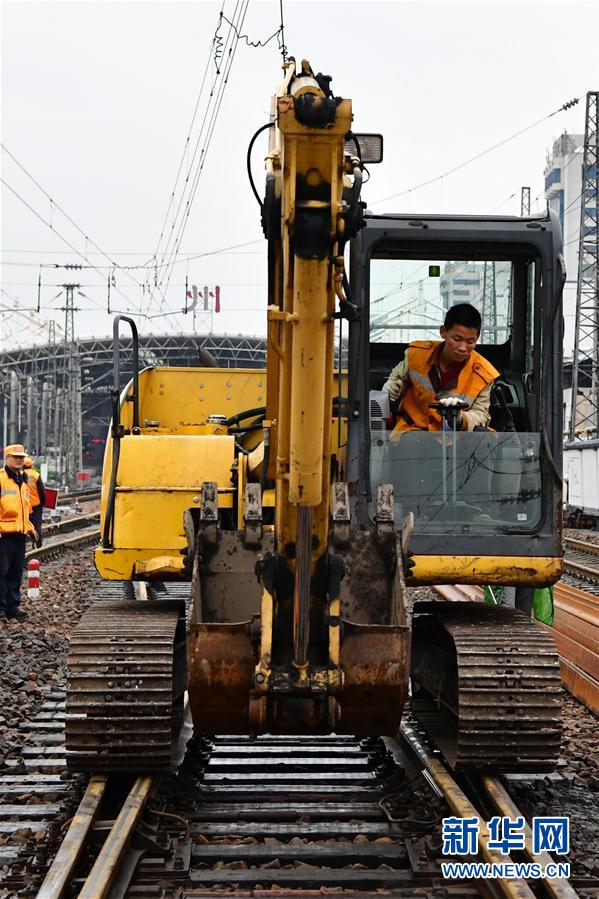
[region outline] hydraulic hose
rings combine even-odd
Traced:
[[[254,182],[251,170],[251,156],[254,144],[258,136],[264,131],[274,126],[275,122],[269,122],[258,129],[254,134],[249,143],[246,158],[246,163],[248,176],[252,190],[260,207],[263,207],[263,202],[259,195]]]
[[[270,429],[265,427],[263,430],[264,432],[264,452],[260,477],[260,483],[261,493],[263,494],[266,487],[267,477],[267,472],[269,464],[270,454]]]
[[[266,413],[266,407],[262,406],[240,412],[232,416],[226,420],[225,424],[229,427],[239,424],[243,420],[259,416],[263,418]]]

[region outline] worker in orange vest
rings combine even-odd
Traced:
[[[33,467],[33,462],[30,457],[26,457],[24,461],[24,469],[28,479],[31,510],[30,520],[32,521],[38,536],[35,545],[37,547],[41,547],[43,542],[42,533],[42,523],[43,509],[46,499],[45,487],[40,472]]]
[[[5,447],[5,466],[0,469],[0,619],[12,618],[20,620],[27,618],[27,613],[20,608],[20,590],[25,557],[26,539],[28,535],[35,541],[38,537],[34,526],[30,519],[30,505],[28,479],[23,470],[26,453],[22,444],[13,444]]]
[[[400,401],[395,432],[409,430],[442,430],[443,417],[458,430],[472,431],[477,427],[487,427],[490,420],[489,406],[492,385],[499,373],[475,348],[481,332],[481,315],[475,307],[466,302],[450,307],[440,330],[441,341],[416,341],[409,344],[404,358],[392,371],[383,389],[393,401]]]

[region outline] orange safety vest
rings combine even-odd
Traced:
[[[24,482],[19,485],[7,475],[6,468],[0,468],[0,534],[10,533],[33,534],[34,527],[30,520],[30,500],[28,483]]]
[[[25,469],[28,480],[30,503],[31,507],[34,508],[40,505],[41,501],[37,483],[40,476],[39,472],[32,468]]]
[[[471,405],[480,392],[499,376],[499,372],[481,355],[473,350],[460,372],[454,386],[447,385],[437,393],[430,379],[438,358],[437,349],[441,345],[441,341],[416,341],[409,344],[407,351],[410,384],[401,402],[395,431],[410,430],[425,430],[440,431],[442,427],[442,418],[437,410],[430,408],[429,404],[436,401],[439,396],[456,396]]]

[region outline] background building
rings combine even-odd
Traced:
[[[580,226],[580,211],[581,191],[583,134],[569,134],[565,132],[554,141],[551,154],[548,154],[545,170],[545,195],[549,208],[558,214],[562,230],[567,280],[564,291],[564,316],[565,320],[564,357],[571,360],[573,352],[576,302],[576,288],[578,264],[578,245]]]

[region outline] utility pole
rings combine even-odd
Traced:
[[[2,409],[3,415],[2,438],[2,448],[4,449],[8,443],[8,420],[9,398],[9,391],[7,385],[10,383],[6,377],[8,373],[7,369],[3,369],[0,373],[2,377]]]
[[[599,175],[598,108],[599,92],[587,92],[586,99],[585,132],[582,167],[581,192],[581,208],[579,240],[576,308],[574,353],[572,371],[572,390],[569,440],[599,438],[599,241],[598,220]]]
[[[82,467],[82,450],[81,391],[82,389],[80,355],[77,346],[76,351],[73,357],[73,367],[72,390],[71,397],[73,420],[72,424],[73,442],[74,482],[76,481],[77,473],[81,471]]]
[[[25,443],[27,451],[31,454],[35,441],[35,423],[36,411],[34,397],[34,380],[32,376],[28,376],[26,380],[26,420]]]
[[[55,464],[58,482],[61,482],[63,478],[63,445],[62,441],[63,425],[62,402],[62,388],[57,387],[55,395],[54,431]]]
[[[531,191],[530,187],[521,187],[521,205],[520,216],[522,217],[529,216],[531,212]]]
[[[64,352],[64,372],[63,383],[66,402],[63,418],[63,427],[64,443],[61,438],[61,453],[64,445],[65,455],[65,480],[70,487],[76,483],[77,473],[80,469],[81,453],[81,421],[76,412],[80,409],[80,369],[78,359],[78,349],[75,339],[75,312],[79,310],[74,305],[74,291],[81,289],[79,284],[70,283],[61,285],[65,291],[65,304],[62,309],[65,313]]]
[[[483,298],[482,307],[483,333],[487,333],[489,342],[498,343],[497,316],[496,271],[495,261],[485,261],[483,273]]]
[[[40,425],[40,437],[38,449],[39,454],[45,457],[47,453],[48,441],[48,426],[50,402],[50,384],[45,380],[42,386],[41,412]]]
[[[9,429],[9,443],[16,443],[18,438],[18,404],[19,384],[17,372],[12,370],[10,381],[10,406]]]
[[[48,437],[48,441],[54,448],[57,454],[59,450],[61,437],[59,423],[60,415],[59,408],[58,385],[58,348],[56,338],[56,321],[51,319],[48,323],[48,345],[50,377],[50,402],[47,412],[48,430],[51,436]],[[59,468],[61,463],[57,463]]]
[[[3,392],[3,430],[2,435],[3,443],[2,445],[4,450],[8,443],[8,399],[7,395]]]

